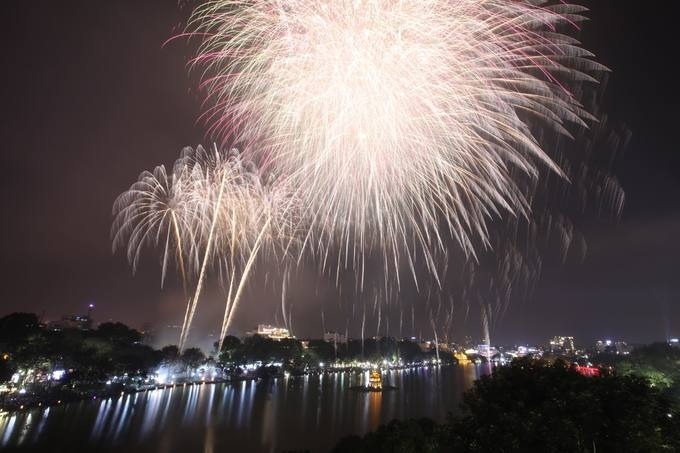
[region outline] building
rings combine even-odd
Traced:
[[[90,330],[94,328],[94,322],[92,316],[92,312],[94,308],[94,304],[90,303],[87,307],[88,309],[87,313],[82,315],[64,315],[61,320],[55,321],[48,323],[48,329],[56,331],[67,329]]]
[[[324,338],[323,336],[324,341],[329,343],[336,344],[343,344],[347,343],[347,337],[344,335],[336,332],[330,331],[324,333]]]
[[[540,357],[543,352],[536,347],[526,346],[519,346],[516,348],[515,355],[518,357]]]
[[[498,350],[494,347],[488,344],[480,344],[475,348],[477,352],[478,355],[488,358],[492,357],[498,353]]]
[[[259,324],[256,331],[248,332],[248,335],[257,335],[279,341],[283,339],[293,338],[290,334],[289,330],[285,328],[277,327],[271,325],[265,324]]]
[[[602,340],[598,340],[595,345],[595,350],[599,353],[605,353],[621,355],[625,355],[630,353],[630,348],[626,342],[622,341]]]
[[[563,354],[573,354],[575,351],[574,337],[568,336],[555,336],[549,343],[549,348],[550,352],[554,353]]]
[[[369,375],[369,389],[376,391],[380,391],[382,388],[382,376],[379,370],[375,369],[372,369]]]
[[[460,365],[466,365],[471,363],[471,362],[467,355],[463,352],[457,352],[453,354],[455,355],[454,356]]]

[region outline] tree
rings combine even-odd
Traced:
[[[310,351],[313,351],[318,361],[327,363],[333,361],[336,357],[335,345],[333,343],[327,342],[323,340],[310,340],[308,347]]]
[[[219,351],[218,357],[221,362],[230,362],[234,360],[236,354],[238,349],[241,345],[241,341],[235,336],[228,335],[224,339],[221,351]],[[215,341],[215,348],[217,349],[219,343]]]
[[[450,435],[446,443],[451,447],[474,452],[498,451],[509,452],[610,452],[623,451],[632,452],[667,451],[680,444],[680,425],[673,415],[672,404],[645,380],[637,377],[608,376],[599,378],[587,378],[570,369],[560,360],[551,366],[536,361],[520,360],[476,381],[473,388],[465,394],[463,406],[465,417],[450,422]]]
[[[458,417],[451,416],[446,424],[438,426],[421,421],[394,422],[363,438],[351,437],[340,442],[334,451],[381,452],[451,451],[472,453],[493,452],[515,453],[526,452],[568,453],[617,452],[675,452],[680,444],[680,415],[665,396],[645,379],[635,376],[610,376],[591,378],[581,376],[560,360],[553,365],[529,360],[519,360],[506,367],[496,369],[492,375],[483,377],[464,395],[463,414]]]
[[[12,375],[15,371],[15,368],[11,362],[9,354],[4,354],[0,353],[0,382],[6,381],[10,379]]]
[[[40,331],[40,324],[37,315],[30,313],[17,312],[0,318],[0,345],[4,345],[10,351],[25,342],[28,337],[37,333]],[[9,351],[0,351],[0,353],[5,352]]]
[[[162,348],[160,352],[161,352],[161,358],[162,362],[167,363],[171,363],[176,361],[179,359],[180,355],[178,347],[175,345],[169,345]]]
[[[182,362],[189,368],[196,368],[200,365],[205,361],[205,356],[202,351],[198,348],[188,348],[182,353],[181,358]]]
[[[643,377],[649,380],[652,385],[673,396],[676,400],[680,401],[680,348],[671,346],[665,343],[656,343],[635,349],[632,353],[626,356],[616,356],[614,362],[615,367],[618,374],[626,376],[630,375]]]
[[[115,344],[130,344],[139,343],[142,337],[141,333],[119,322],[114,323],[110,322],[100,324],[96,332],[97,335]]]
[[[376,432],[370,433],[363,438],[356,436],[350,436],[341,440],[332,451],[336,453],[425,453],[441,451],[439,447],[438,439],[441,428],[430,419],[419,419],[421,420],[393,421],[386,425],[380,426]]]

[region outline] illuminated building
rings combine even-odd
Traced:
[[[538,348],[529,346],[519,346],[516,351],[516,355],[519,357],[523,357],[528,356],[532,357],[541,355],[541,351]]]
[[[574,337],[568,336],[555,336],[549,343],[550,348],[550,352],[556,353],[571,354],[575,352]]]
[[[88,315],[75,315],[73,316],[63,316],[61,320],[52,322],[49,325],[49,329],[57,331],[67,329],[90,330],[93,328],[93,322],[92,318]]]
[[[605,353],[627,355],[630,351],[630,349],[626,342],[622,341],[602,340],[598,340],[595,345],[595,348],[598,353]]]
[[[465,353],[461,352],[457,352],[453,354],[455,355],[454,356],[460,365],[465,365],[471,363],[471,362]]]
[[[289,330],[285,328],[277,327],[271,325],[265,324],[259,324],[256,331],[252,331],[247,334],[250,335],[257,335],[279,341],[283,339],[293,338],[290,334]]]
[[[61,320],[52,322],[48,324],[49,329],[56,331],[67,329],[90,330],[94,329],[94,321],[92,316],[92,312],[94,308],[94,304],[90,303],[87,307],[88,309],[87,313],[82,315],[64,315]]]
[[[324,337],[323,338],[325,342],[336,344],[343,344],[347,343],[347,338],[345,335],[335,332],[330,331],[324,333]]]
[[[498,352],[496,348],[487,344],[481,344],[476,347],[477,354],[485,357],[489,358],[497,354]]]
[[[374,369],[370,372],[369,379],[369,387],[373,390],[381,390],[382,388],[382,378],[381,374],[379,370]]]

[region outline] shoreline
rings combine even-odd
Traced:
[[[19,402],[12,404],[0,403],[0,417],[5,417],[37,409],[44,409],[76,402],[104,400],[116,397],[158,390],[164,390],[187,386],[202,385],[228,384],[269,379],[306,377],[314,375],[321,375],[341,373],[355,373],[359,374],[368,371],[361,368],[344,368],[340,369],[331,369],[300,374],[284,373],[267,376],[253,376],[237,377],[229,379],[221,379],[186,381],[184,382],[145,384],[138,388],[126,388],[121,384],[117,384],[115,389],[98,389],[85,394],[77,394],[65,392],[60,395],[57,391],[47,392],[53,395],[44,395],[41,401],[33,401]],[[387,371],[401,371],[414,369],[460,365],[458,364],[441,364],[437,365],[424,365],[409,367],[399,367],[391,368]],[[38,394],[34,394],[35,400],[39,398]]]

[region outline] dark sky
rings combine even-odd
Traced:
[[[3,206],[1,255],[0,314],[19,310],[43,313],[47,319],[82,311],[88,302],[96,303],[96,320],[116,319],[140,327],[148,322],[157,327],[178,320],[183,302],[176,286],[160,291],[157,261],[149,255],[134,278],[123,256],[112,256],[109,237],[112,200],[144,170],[161,163],[170,164],[183,146],[204,142],[203,127],[196,123],[201,102],[186,71],[187,46],[181,43],[162,46],[182,17],[174,0],[62,1],[10,1],[3,4],[1,109],[2,167],[1,189]],[[677,86],[675,21],[672,14],[628,0],[593,0],[585,2],[592,10],[580,38],[613,72],[609,78],[603,106],[612,127],[632,131],[632,140],[613,170],[625,191],[627,201],[621,221],[617,225],[598,220],[580,226],[590,245],[586,262],[547,267],[532,299],[513,303],[493,334],[502,342],[541,341],[554,334],[572,334],[584,343],[605,335],[642,343],[680,334],[680,155],[676,149],[680,104]],[[295,324],[300,335],[318,335],[321,331],[319,305],[330,306],[338,299],[328,281],[303,274],[292,293],[295,303]],[[276,295],[259,296],[250,291],[235,326],[243,332],[259,321],[274,321],[272,307],[277,305]],[[219,314],[218,304],[207,303],[197,325],[203,329]],[[344,330],[344,321],[335,324],[327,317],[326,326]],[[477,322],[464,333],[480,335]],[[207,299],[218,293],[209,288]],[[266,303],[255,298],[274,298]]]

